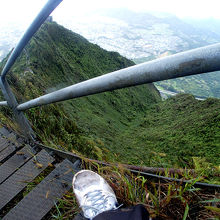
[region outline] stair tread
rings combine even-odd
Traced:
[[[27,184],[40,174],[48,165],[48,163],[52,163],[54,160],[45,150],[41,150],[35,157],[30,160],[5,181],[0,185],[0,210],[10,201],[20,192],[24,189]],[[36,161],[35,163],[36,157],[38,162],[38,163],[42,165],[42,167],[37,166]]]
[[[71,186],[72,179],[74,174],[74,164],[67,159],[66,159],[57,167],[39,184],[26,196],[17,204],[17,206],[10,210],[10,212],[3,218],[4,220],[8,219],[13,220],[19,219],[32,220],[39,220],[43,218],[50,210],[54,205],[58,198],[61,198],[65,192],[70,190]]]

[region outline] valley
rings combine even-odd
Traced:
[[[39,139],[46,145],[72,152],[82,156],[112,162],[159,167],[177,167],[198,169],[198,173],[203,173],[205,168],[209,181],[216,183],[215,173],[219,172],[218,168],[220,155],[220,121],[219,114],[220,100],[213,98],[209,98],[203,101],[196,100],[192,95],[181,94],[162,101],[159,92],[153,84],[149,84],[80,98],[28,110],[26,114]],[[19,102],[23,102],[63,87],[106,73],[133,65],[135,63],[115,52],[109,52],[90,42],[83,37],[59,25],[55,22],[44,24],[28,45],[12,69],[8,80]],[[16,125],[9,119],[13,116],[4,106],[0,114],[1,122],[16,129]],[[2,68],[6,60],[3,60],[0,66]],[[26,61],[28,53],[29,62]]]

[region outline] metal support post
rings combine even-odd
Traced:
[[[2,91],[4,97],[7,101],[8,105],[12,110],[16,121],[21,129],[21,132],[28,140],[33,141],[36,136],[33,130],[32,129],[30,124],[28,120],[25,116],[23,112],[17,110],[18,103],[8,84],[6,78],[3,83],[3,81],[1,77],[0,78],[0,87]]]

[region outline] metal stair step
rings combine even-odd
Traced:
[[[64,193],[70,190],[73,176],[75,171],[74,170],[74,164],[67,159],[66,159],[58,166],[39,184],[25,197],[2,219],[7,220],[15,220],[19,219],[32,220],[39,220],[43,218],[50,210],[54,205],[58,198],[61,198]]]
[[[16,172],[0,185],[0,210],[9,202],[20,192],[25,188],[25,186],[41,173],[48,165],[54,161],[54,159],[44,150],[42,150],[35,156],[19,169]],[[39,167],[38,163],[39,164],[43,167]],[[35,164],[37,160],[38,164]]]
[[[6,148],[9,144],[9,142],[6,138],[2,138],[1,136],[0,141],[0,152]]]
[[[11,142],[17,146],[21,144],[16,140],[16,135],[12,133],[11,132],[8,136],[4,136],[0,137],[0,151],[4,150]]]
[[[34,154],[34,150],[28,145],[27,145],[18,151],[11,157],[5,162],[0,166],[0,184],[4,181],[11,175],[19,168],[24,164],[31,158],[32,158]]]
[[[5,161],[9,156],[13,154],[18,150],[21,145],[20,143],[20,145],[16,145],[12,143],[10,143],[5,149],[1,151],[0,156],[0,161],[1,163]]]
[[[6,135],[6,136],[11,133],[6,129],[7,128],[1,127],[0,130],[0,134],[2,135]]]

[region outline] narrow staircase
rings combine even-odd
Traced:
[[[0,130],[0,219],[5,220],[37,220],[41,219],[53,208],[55,204],[65,193],[71,189],[71,184],[73,176],[77,169],[76,164],[71,162],[67,159],[62,159],[49,153],[45,150],[38,147],[31,146],[25,143],[24,140],[13,133],[2,127]],[[37,178],[42,180],[36,186],[32,186],[31,190],[27,190],[29,185]]]

